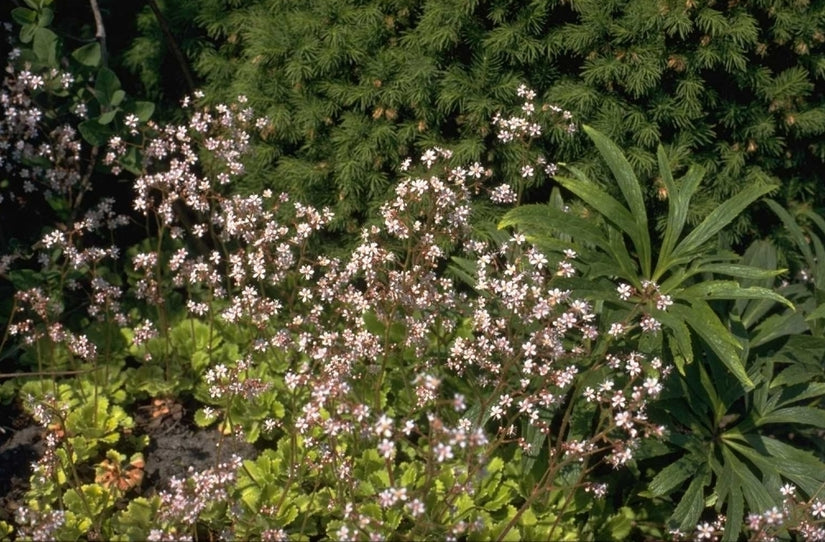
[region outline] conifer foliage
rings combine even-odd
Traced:
[[[198,21],[214,44],[198,55],[195,66],[208,83],[208,95],[219,101],[243,94],[272,120],[270,139],[259,150],[258,183],[274,182],[336,206],[340,216],[357,216],[392,183],[392,167],[408,154],[435,144],[450,144],[460,161],[482,160],[511,175],[522,160],[517,151],[496,149],[485,121],[504,105],[520,82],[547,92],[540,98],[572,111],[576,119],[594,126],[619,143],[637,172],[648,179],[647,198],[666,197],[666,187],[655,179],[656,147],[661,139],[676,170],[695,161],[707,169],[711,182],[692,221],[746,184],[781,182],[779,199],[824,203],[815,188],[821,185],[825,112],[821,98],[825,68],[824,2],[795,0],[720,1],[710,0],[382,0],[186,0],[197,5]],[[562,138],[563,126],[544,137],[547,155],[576,162],[586,170],[596,166],[596,157],[584,138]],[[744,219],[735,226],[744,235],[754,224]]]

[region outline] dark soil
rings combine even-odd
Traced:
[[[152,495],[166,488],[171,477],[186,477],[191,467],[195,471],[203,470],[229,458],[234,452],[245,458],[255,457],[256,451],[252,445],[221,435],[216,429],[200,429],[192,421],[193,410],[177,405],[168,415],[152,416],[155,411],[150,404],[139,408],[135,419],[134,436],[146,435],[150,436],[150,445],[142,451],[145,460],[144,477],[139,493],[146,496]],[[25,504],[25,493],[28,489],[32,465],[42,456],[44,449],[44,429],[38,425],[17,406],[10,405],[0,408],[0,473],[0,521],[6,521],[13,525],[15,510]]]

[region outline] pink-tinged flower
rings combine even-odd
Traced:
[[[819,500],[815,500],[811,507],[811,514],[815,517],[825,518],[825,501]]]
[[[416,517],[422,515],[425,511],[425,505],[420,499],[416,498],[408,503],[406,506],[411,516]]]
[[[618,427],[628,427],[632,425],[632,416],[630,412],[626,411],[622,411],[615,415],[615,422]]]
[[[617,337],[621,335],[625,332],[625,326],[620,323],[613,323],[608,331],[608,335],[612,337]]]
[[[665,311],[668,307],[672,305],[673,303],[672,297],[669,295],[659,295],[656,301],[656,306],[658,310]]]
[[[376,435],[386,437],[392,436],[393,428],[393,423],[392,419],[385,415],[382,415],[379,419],[375,426],[375,431]]]
[[[653,317],[648,315],[641,319],[640,325],[643,331],[648,332],[658,332],[661,328],[661,323]]]
[[[777,507],[774,507],[764,513],[763,517],[766,523],[770,525],[780,525],[783,523],[784,515]]]
[[[452,446],[442,443],[438,443],[435,448],[436,460],[440,463],[445,461],[454,457],[452,449]]]
[[[378,450],[381,456],[387,459],[392,459],[395,455],[395,443],[387,439],[383,439],[378,446]]]

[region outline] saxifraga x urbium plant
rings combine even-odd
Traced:
[[[640,340],[661,330],[647,306],[666,312],[672,300],[649,281],[630,320],[610,321],[593,300],[561,285],[580,271],[575,251],[541,252],[522,235],[477,237],[471,225],[474,201],[487,198],[501,205],[517,201],[518,185],[494,184],[482,164],[455,167],[447,149],[427,149],[412,172],[403,178],[347,258],[320,254],[311,239],[332,219],[331,211],[304,206],[284,194],[234,195],[228,186],[244,173],[243,158],[256,131],[266,130],[267,119],[257,119],[241,97],[236,104],[192,111],[188,126],[140,125],[130,117],[123,134],[110,138],[102,162],[115,169],[132,148],[140,149],[143,170],[135,181],[134,212],[149,224],[148,240],[136,247],[118,247],[115,230],[124,221],[105,200],[79,220],[47,231],[14,262],[5,258],[3,271],[17,287],[3,348],[13,340],[36,359],[37,370],[21,388],[33,417],[46,431],[46,452],[36,463],[26,504],[17,510],[15,535],[21,538],[143,538],[163,540],[197,537],[205,528],[218,537],[277,539],[324,535],[335,539],[506,538],[556,539],[596,532],[594,503],[610,493],[611,471],[631,463],[642,440],[668,430],[648,420],[647,405],[659,395],[671,368],[657,349],[639,348]],[[139,496],[144,439],[127,437],[135,422],[125,412],[139,399],[157,398],[158,389],[168,397],[186,393],[203,405],[194,416],[199,426],[217,425],[223,438],[258,442],[260,454],[247,460],[225,454],[212,467],[168,480],[168,487]],[[5,79],[3,141],[18,150],[5,165],[14,192],[37,193],[39,176],[55,163],[31,170],[24,155],[44,143],[42,111],[26,98],[54,79],[13,68]],[[522,87],[522,116],[496,118],[501,140],[530,141],[543,127],[532,120],[534,93]],[[70,137],[45,156],[55,160],[83,144]],[[545,161],[524,165],[523,176],[554,168]],[[80,304],[84,317],[71,317],[65,299]],[[24,277],[49,278],[48,289],[25,283]],[[76,196],[68,189],[45,194],[52,201]],[[629,286],[617,283],[616,300],[630,300]],[[812,517],[822,516],[822,502],[807,501]],[[129,271],[120,275],[116,262],[128,252]],[[564,126],[573,127],[564,112],[549,109]],[[69,164],[67,178],[78,181],[77,165]],[[139,367],[126,367],[127,354],[137,358]],[[602,516],[622,513],[601,506]],[[9,114],[24,106],[30,115]],[[107,249],[94,242],[108,237]]]

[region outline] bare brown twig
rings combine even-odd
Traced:
[[[94,16],[96,28],[96,32],[95,36],[99,43],[101,48],[101,58],[103,66],[107,66],[108,54],[106,44],[106,32],[100,8],[97,0],[90,0],[90,6]]]

